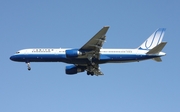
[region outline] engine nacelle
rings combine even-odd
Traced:
[[[76,49],[72,49],[70,50],[66,50],[66,57],[69,58],[75,58],[82,55],[82,51],[81,53],[80,51]]]
[[[76,74],[80,72],[84,72],[85,68],[86,67],[81,66],[69,65],[71,66],[66,66],[65,72],[67,72],[65,73],[71,75]]]

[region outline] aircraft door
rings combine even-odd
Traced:
[[[143,55],[140,55],[138,48],[136,51],[136,59],[139,63],[139,58]]]
[[[24,50],[24,53],[23,60],[27,60],[27,56],[28,58],[27,54],[28,56],[27,50]]]
[[[58,49],[54,49],[55,59],[58,59],[59,53],[58,54],[59,50]]]

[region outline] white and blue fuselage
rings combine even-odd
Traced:
[[[81,56],[74,58],[68,58],[66,55],[66,50],[70,50],[68,49],[64,49],[58,48],[60,49],[50,48],[35,48],[33,49],[24,49],[17,52],[12,56],[10,58],[11,60],[21,62],[64,62],[70,64],[86,64],[89,62],[88,58]],[[159,54],[152,54],[154,55],[145,54],[149,51],[147,50],[129,49],[101,49],[100,52],[100,58],[98,59],[93,59],[92,61],[99,64],[108,63],[119,63],[132,62],[136,62],[144,60],[149,59],[160,57],[165,55],[165,53],[161,52],[157,53]]]

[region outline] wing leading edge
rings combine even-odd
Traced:
[[[109,28],[109,26],[106,26],[104,27],[95,35],[83,46],[79,49],[82,50],[100,50],[100,49],[105,41],[106,37],[105,35]]]

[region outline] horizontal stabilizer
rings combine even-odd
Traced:
[[[159,57],[155,58],[152,59],[155,60],[157,62],[162,62],[162,59]]]
[[[162,51],[162,50],[167,43],[168,42],[161,42],[161,43],[150,50],[145,54],[156,54]]]

